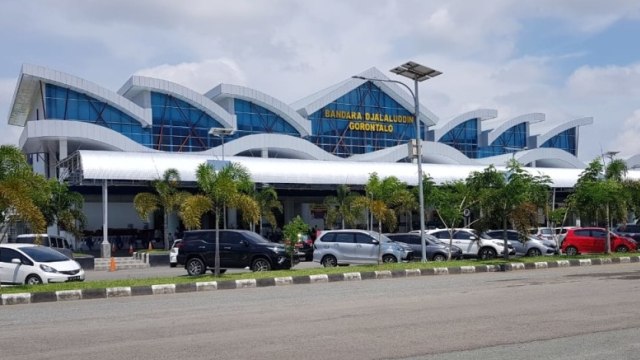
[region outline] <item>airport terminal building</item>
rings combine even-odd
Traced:
[[[390,82],[359,79],[345,73],[345,80],[290,104],[257,90],[232,84],[212,84],[212,89],[203,94],[169,81],[134,75],[116,92],[72,75],[44,67],[24,64],[21,70],[8,117],[9,124],[24,127],[18,145],[47,176],[64,178],[85,195],[89,230],[103,227],[103,199],[108,199],[108,228],[157,227],[152,218],[148,223],[139,219],[132,207],[132,197],[169,168],[177,168],[186,186],[194,186],[196,165],[213,160],[235,161],[245,166],[258,186],[269,184],[277,189],[284,207],[282,224],[300,213],[310,224],[323,228],[323,219],[315,207],[341,183],[360,189],[374,171],[382,177],[393,175],[413,186],[417,184],[417,168],[409,153],[408,142],[421,138],[423,168],[437,183],[466,178],[471,171],[480,170],[491,164],[500,167],[513,157],[531,170],[549,175],[556,189],[571,188],[585,164],[577,158],[580,128],[592,124],[590,116],[559,123],[540,113],[524,114],[511,119],[502,119],[494,109],[479,109],[461,114],[452,119],[442,119],[425,107],[420,107],[419,118],[415,119],[413,97],[402,87]],[[390,80],[382,71],[372,68],[355,75],[369,79]],[[238,226],[232,213],[227,226]],[[423,126],[417,135],[415,120]]]

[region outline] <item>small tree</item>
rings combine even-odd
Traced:
[[[327,227],[332,228],[335,223],[339,220],[343,229],[347,226],[353,226],[356,224],[364,209],[364,202],[358,200],[362,196],[351,192],[349,186],[343,184],[336,187],[336,196],[327,196],[324,200],[324,204],[327,208],[327,212],[325,216],[325,223]]]
[[[291,259],[291,263],[293,267],[296,251],[296,244],[301,240],[301,236],[307,232],[308,226],[301,217],[298,215],[287,224],[283,226],[283,235],[285,239],[285,244],[286,250]]]
[[[277,225],[277,221],[274,212],[276,210],[281,212],[283,208],[281,203],[278,199],[278,195],[276,191],[273,187],[269,186],[265,186],[260,190],[254,193],[254,199],[258,205],[260,213],[259,225],[261,235],[263,228],[263,219],[265,219],[271,224],[274,229]]]
[[[52,178],[48,183],[51,194],[49,200],[41,208],[49,226],[56,224],[56,235],[60,235],[60,228],[72,234],[77,239],[82,236],[82,231],[86,222],[86,218],[83,211],[84,198],[80,193],[69,190],[67,184],[61,183]]]
[[[440,220],[447,229],[449,233],[448,261],[451,259],[451,250],[453,239],[453,231],[464,218],[463,212],[468,205],[468,189],[466,183],[462,181],[453,181],[432,189],[431,202]]]
[[[181,180],[178,170],[171,168],[165,171],[162,178],[153,181],[151,185],[155,190],[157,194],[145,192],[139,193],[133,198],[134,207],[142,220],[147,220],[150,214],[157,210],[162,209],[164,222],[163,229],[164,249],[169,249],[168,225],[169,217],[171,213],[179,211],[181,204],[192,194],[178,189]]]

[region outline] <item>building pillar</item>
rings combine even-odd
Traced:
[[[268,149],[266,148],[262,148],[261,151],[261,157],[264,158],[268,158]]]
[[[105,178],[102,185],[102,194],[103,216],[103,239],[101,245],[101,258],[107,258],[111,257],[111,248],[110,244],[108,240],[108,192],[107,181]]]
[[[64,159],[68,156],[68,144],[67,139],[60,139],[59,142],[58,150],[59,158],[58,156],[59,161],[63,160]],[[61,168],[59,169],[58,170],[58,175],[57,177],[59,181],[63,181],[67,174],[66,168]]]

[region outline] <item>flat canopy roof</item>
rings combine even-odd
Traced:
[[[69,156],[58,165],[63,175],[67,172],[70,183],[74,185],[96,185],[106,180],[111,183],[143,183],[161,178],[164,171],[170,168],[177,169],[183,182],[195,182],[197,165],[211,161],[221,159],[217,156],[191,153],[155,153],[81,150]],[[248,170],[254,182],[259,183],[302,185],[306,186],[343,184],[361,186],[366,184],[370,175],[375,172],[382,178],[390,176],[394,176],[411,186],[417,186],[417,165],[410,163],[331,161],[245,157],[225,157],[225,160],[240,164]],[[472,171],[481,171],[487,166],[436,164],[423,164],[423,171],[432,177],[435,182],[439,184],[449,181],[465,179]],[[569,188],[574,186],[583,169],[535,168],[524,168],[531,173],[547,175],[551,178],[553,187]],[[629,171],[627,177],[640,180],[640,171]],[[496,166],[499,170],[505,166]]]

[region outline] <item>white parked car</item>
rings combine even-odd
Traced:
[[[314,243],[313,261],[321,264],[325,267],[334,267],[339,265],[358,264],[375,264],[379,261],[386,263],[391,262],[411,261],[414,253],[408,245],[394,242],[386,236],[374,231],[370,231],[354,229],[346,229],[344,230],[331,230],[323,231]]]
[[[171,248],[169,252],[169,263],[170,267],[176,267],[177,265],[177,257],[179,249],[178,245],[180,245],[182,241],[181,239],[178,239],[174,240]]]
[[[77,281],[84,281],[85,277],[85,273],[80,264],[57,251],[45,246],[29,244],[0,244],[0,283],[5,284],[23,284],[32,285],[46,283]]]
[[[481,259],[491,259],[504,254],[504,244],[503,240],[490,238],[484,235],[478,235],[475,230],[466,228],[455,228],[453,231],[453,237],[452,244],[462,249],[464,257],[477,257]],[[426,232],[436,237],[446,244],[449,244],[450,234],[448,229],[434,229]],[[515,251],[512,245],[508,243],[509,251],[509,255],[514,255]]]

